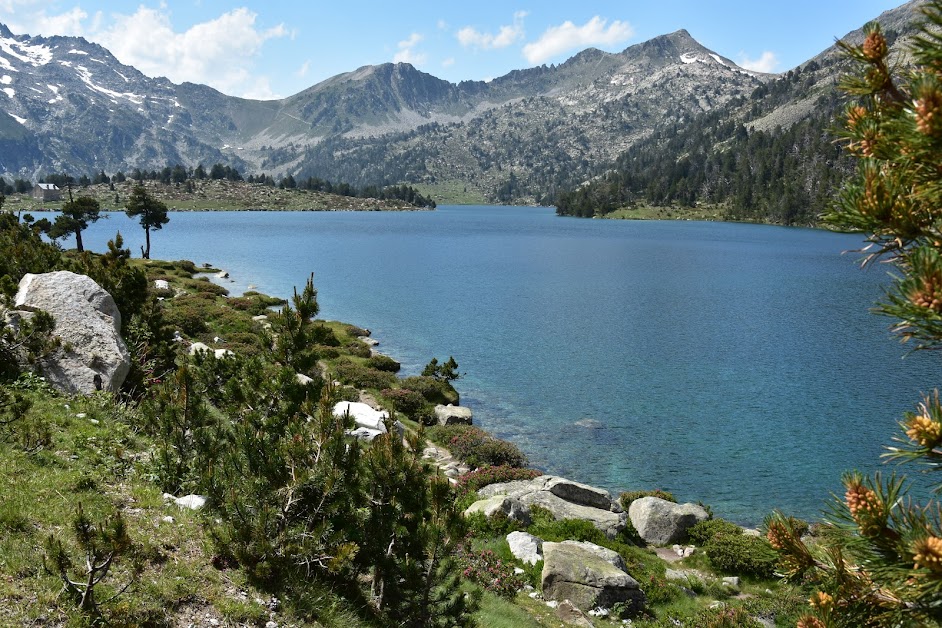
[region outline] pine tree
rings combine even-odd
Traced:
[[[57,239],[74,234],[76,239],[76,248],[79,253],[84,251],[82,236],[82,231],[87,228],[89,224],[97,221],[100,217],[100,205],[98,201],[88,196],[81,196],[73,199],[71,185],[68,186],[69,201],[63,205],[61,213],[54,222],[49,232],[50,238]]]
[[[126,214],[130,217],[138,217],[140,225],[145,229],[146,246],[142,250],[143,259],[150,259],[150,229],[158,230],[169,222],[166,205],[150,196],[143,185],[136,185],[133,190],[131,195],[126,204]]]
[[[942,95],[942,0],[931,0],[923,10],[927,20],[911,47],[913,67],[907,72],[893,72],[887,40],[876,23],[867,24],[862,45],[840,44],[846,53],[859,64],[859,71],[844,81],[843,88],[860,100],[846,109],[843,137],[848,151],[858,159],[857,176],[845,186],[826,221],[837,228],[870,233],[865,264],[881,259],[892,262],[901,275],[877,311],[897,319],[895,329],[904,341],[913,341],[917,348],[938,348],[942,343]],[[780,551],[785,575],[815,585],[810,612],[798,622],[801,627],[938,625],[942,620],[942,509],[937,499],[920,500],[908,497],[905,476],[866,476],[856,472],[844,474],[845,498],[835,499],[823,531],[824,542],[805,543],[794,521],[778,513],[767,520],[768,540]],[[884,456],[890,460],[922,464],[926,471],[942,471],[942,406],[937,392],[924,398],[900,423],[902,433]]]

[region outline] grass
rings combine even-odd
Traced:
[[[629,207],[623,207],[603,216],[607,219],[654,220],[679,220],[718,221],[725,220],[726,214],[726,208],[721,205],[699,205],[693,208],[689,207],[675,206],[668,207],[660,206],[653,206],[642,203]]]
[[[462,205],[474,205],[487,204],[488,202],[482,191],[462,181],[453,180],[428,184],[424,183],[417,183],[412,186],[424,196],[432,198],[439,204]]]
[[[248,210],[269,211],[309,211],[342,210],[370,211],[385,210],[415,210],[416,208],[401,201],[357,198],[306,190],[274,188],[259,184],[221,180],[193,181],[193,191],[187,191],[185,185],[168,185],[155,181],[143,182],[148,191],[155,199],[165,203],[170,210],[181,211],[244,211]],[[103,211],[124,211],[124,206],[136,182],[128,180],[122,183],[115,183],[113,191],[107,183],[72,189],[74,196],[90,196],[99,201]],[[68,199],[67,192],[63,192],[63,199],[58,202],[43,202],[35,200],[28,194],[14,194],[7,197],[5,207],[7,211],[20,212],[58,211]]]

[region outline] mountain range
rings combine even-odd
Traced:
[[[513,71],[489,82],[467,81],[453,84],[420,71],[408,63],[367,66],[330,78],[283,100],[259,101],[227,96],[207,86],[149,77],[117,60],[107,49],[77,37],[16,36],[0,23],[0,175],[33,179],[54,172],[85,174],[222,163],[248,174],[322,178],[358,186],[410,183],[432,194],[460,191],[465,198],[493,202],[551,202],[559,189],[571,188],[610,169],[621,154],[669,129],[679,129],[706,115],[727,111],[749,130],[787,128],[815,114],[843,67],[833,46],[795,70],[805,69],[801,85],[785,90],[771,88],[786,77],[748,71],[701,45],[684,29],[630,47],[616,54],[588,48],[562,64]],[[911,29],[920,0],[914,0],[879,17],[889,31],[903,35]],[[751,105],[775,92],[775,106]]]

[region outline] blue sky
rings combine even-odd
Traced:
[[[240,3],[211,0],[166,0],[159,2],[128,3],[100,0],[0,0],[0,20],[16,34],[79,35],[107,47],[118,59],[152,76],[165,76],[175,82],[191,81],[208,84],[228,94],[263,99],[289,96],[331,76],[369,64],[406,60],[429,74],[451,81],[492,79],[515,69],[562,62],[588,46],[614,52],[662,34],[685,28],[703,45],[751,69],[778,73],[793,68],[880,13],[901,4],[900,0],[792,0],[788,2],[752,0],[588,0],[564,2],[553,0],[438,2],[353,1],[345,2],[253,0]]]

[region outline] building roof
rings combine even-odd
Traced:
[[[47,190],[52,190],[56,191],[60,189],[54,184],[46,183],[38,183],[37,185],[40,189]]]

